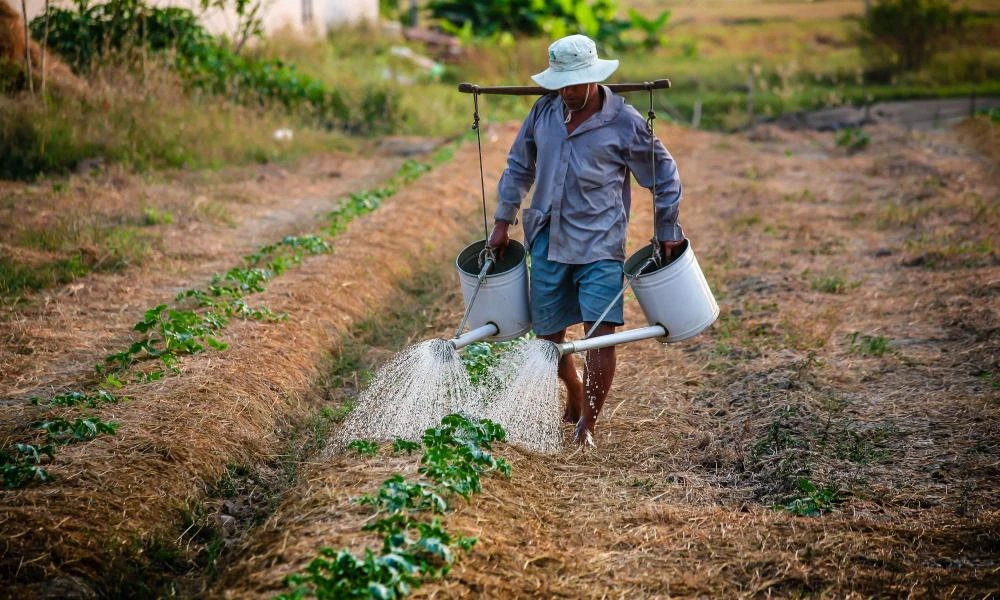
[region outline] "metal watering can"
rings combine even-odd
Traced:
[[[654,244],[649,244],[636,252],[626,260],[624,270],[627,282],[621,293],[630,285],[643,311],[649,326],[593,338],[588,336],[581,340],[571,341],[558,344],[561,355],[654,338],[664,343],[684,341],[698,335],[713,323],[719,316],[719,308],[697,261],[689,240],[685,240],[684,249],[680,257],[660,267],[654,256]]]
[[[636,252],[626,261],[624,269],[627,281],[622,293],[631,285],[650,326],[599,336],[557,344],[561,355],[596,349],[653,338],[665,343],[682,341],[698,335],[718,318],[719,308],[699,265],[689,241],[685,240],[684,249],[680,257],[661,267],[653,257],[654,245],[650,244]],[[511,239],[502,260],[498,260],[485,250],[485,239],[468,245],[458,256],[456,262],[462,289],[465,314],[456,334],[450,342],[457,350],[476,341],[506,341],[527,333],[531,326],[527,271],[524,245]],[[470,331],[463,332],[467,323]]]
[[[516,338],[528,332],[531,327],[528,280],[525,247],[519,242],[511,239],[501,259],[486,250],[486,240],[480,240],[469,245],[460,252],[456,260],[465,309],[465,314],[451,343],[457,350],[474,342],[483,340],[499,342]],[[463,332],[467,324],[470,331]]]

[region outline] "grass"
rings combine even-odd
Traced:
[[[294,63],[301,72],[337,89],[363,123],[356,136],[324,130],[312,119],[277,109],[239,106],[223,98],[188,91],[166,66],[150,63],[141,74],[110,66],[96,73],[83,93],[54,94],[46,103],[22,95],[0,97],[0,178],[30,177],[70,170],[82,161],[97,157],[138,170],[166,168],[216,168],[228,164],[291,160],[319,149],[359,147],[362,137],[397,133],[439,137],[456,135],[471,125],[472,98],[454,89],[460,80],[492,85],[529,84],[531,75],[543,69],[548,39],[492,40],[467,44],[460,60],[443,60],[432,72],[393,52],[392,47],[409,44],[418,53],[434,55],[432,51],[369,28],[333,30],[326,38],[312,41],[281,34],[264,41],[253,53]],[[892,99],[1000,94],[1000,50],[988,41],[1000,39],[1000,19],[993,13],[980,13],[970,20],[970,31],[919,72],[887,77],[863,76],[866,66],[854,39],[857,22],[804,7],[793,16],[729,20],[709,19],[683,20],[681,7],[660,48],[625,50],[614,57],[623,61],[612,82],[669,77],[674,89],[655,95],[659,117],[690,123],[696,103],[701,105],[701,127],[732,130],[748,123],[746,89],[752,83],[754,116],[768,118],[792,111]],[[519,120],[533,101],[531,97],[483,96],[479,111],[486,121]],[[868,144],[864,131],[843,133],[838,143],[855,152]],[[275,140],[272,132],[289,126],[294,132],[293,140]],[[641,107],[646,99],[634,94],[632,102]]]
[[[60,215],[50,215],[39,223],[14,223],[9,236],[12,247],[25,251],[23,255],[0,253],[0,297],[10,298],[28,292],[68,283],[91,272],[116,271],[130,266],[142,264],[155,245],[158,235],[135,222],[115,222],[99,214],[81,214],[68,211]]]
[[[167,67],[151,62],[143,74],[109,66],[93,75],[84,91],[56,91],[43,101],[24,93],[0,96],[0,179],[32,178],[74,170],[85,160],[119,164],[136,171],[169,168],[217,168],[227,165],[290,160],[321,149],[343,149],[352,147],[344,135],[311,127],[302,118],[275,109],[243,107],[221,98],[190,93]],[[288,126],[296,130],[293,140],[274,140],[273,131]]]
[[[861,334],[855,330],[849,337],[849,352],[862,356],[880,357],[892,352],[894,352],[889,340],[883,336],[877,335]]]
[[[823,273],[814,274],[807,270],[803,274],[808,280],[812,290],[830,294],[845,294],[848,290],[859,286],[861,283],[849,281],[846,277],[846,272],[842,269],[830,269]]]

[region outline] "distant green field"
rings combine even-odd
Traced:
[[[747,87],[753,83],[755,117],[766,117],[788,112],[890,99],[1000,95],[1000,12],[979,12],[969,21],[967,35],[939,53],[924,70],[899,76],[888,73],[865,73],[865,64],[855,39],[864,2],[734,2],[664,3],[639,0],[620,3],[621,13],[631,6],[653,17],[665,6],[674,10],[664,31],[665,45],[649,51],[640,49],[618,53],[622,65],[611,81],[632,81],[666,77],[673,81],[673,90],[656,95],[661,115],[689,123],[696,104],[701,103],[701,127],[730,130],[747,124]],[[454,91],[455,82],[470,81],[485,85],[530,85],[530,76],[546,67],[545,50],[551,40],[538,38],[509,43],[493,40],[466,45],[462,58],[448,63],[441,81],[420,77],[398,86],[402,107],[407,115],[401,127],[408,132],[433,135],[455,132],[468,124],[472,100]],[[389,55],[388,47],[399,42],[372,34],[345,32],[332,35],[324,47],[297,46],[298,52],[289,52],[287,45],[277,44],[274,49],[306,66],[311,74],[349,86],[366,85],[391,73],[413,78],[413,69],[406,61]],[[530,99],[491,97],[483,98],[483,117],[493,119],[519,118],[529,105]],[[991,2],[971,3],[973,9],[990,8]]]

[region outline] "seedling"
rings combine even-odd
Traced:
[[[4,489],[16,489],[24,487],[37,480],[43,482],[48,481],[52,478],[41,465],[44,456],[48,456],[50,460],[54,458],[54,451],[51,445],[39,447],[28,444],[19,443],[14,446],[13,452],[0,450],[0,481]]]
[[[57,395],[43,402],[37,397],[31,399],[31,403],[36,406],[45,407],[78,407],[95,408],[102,404],[116,404],[121,400],[105,390],[98,390],[92,394],[75,391]]]
[[[397,438],[393,440],[392,451],[395,454],[399,454],[404,452],[408,455],[410,455],[415,451],[421,449],[421,443],[413,442],[403,439]]]
[[[347,445],[347,448],[354,451],[363,456],[374,456],[377,454],[379,447],[377,443],[367,440],[354,440]]]
[[[289,599],[313,596],[320,598],[399,598],[420,586],[424,579],[444,577],[455,561],[455,548],[467,551],[477,542],[475,538],[451,535],[436,516],[429,521],[419,518],[424,514],[440,515],[449,511],[448,499],[454,492],[465,497],[480,489],[480,473],[497,470],[509,477],[511,468],[505,461],[493,457],[488,451],[493,442],[506,439],[502,427],[488,421],[473,422],[457,414],[444,417],[441,426],[425,431],[422,444],[396,439],[392,445],[395,452],[425,448],[419,471],[428,481],[409,481],[397,473],[383,482],[376,493],[362,496],[355,502],[375,507],[377,519],[365,526],[363,530],[381,534],[382,546],[379,554],[368,548],[360,559],[346,549],[338,551],[325,547],[303,572],[288,576],[284,582],[293,590],[277,598]],[[367,448],[375,443],[358,440],[349,445]]]
[[[800,478],[798,483],[799,489],[806,495],[791,500],[783,505],[774,505],[775,510],[784,510],[799,516],[817,516],[832,511],[840,500],[838,490],[829,486],[820,488],[805,478]]]
[[[114,434],[120,425],[114,422],[104,422],[97,418],[91,417],[80,417],[71,422],[58,416],[54,418],[35,422],[32,426],[45,432],[47,441],[51,444],[68,444],[91,439],[101,434]]]

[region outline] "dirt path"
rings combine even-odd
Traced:
[[[396,170],[404,159],[392,156],[360,158],[334,154],[311,158],[292,168],[269,165],[231,170],[210,178],[182,174],[166,182],[147,184],[139,177],[112,173],[95,178],[71,177],[63,194],[52,194],[43,189],[18,189],[18,201],[0,210],[1,237],[18,236],[18,232],[51,226],[80,227],[90,213],[114,221],[142,214],[146,206],[171,215],[172,223],[158,226],[156,248],[141,266],[116,273],[92,274],[63,287],[40,292],[26,308],[10,311],[0,323],[0,400],[17,403],[24,396],[49,394],[71,388],[93,374],[94,360],[125,344],[132,327],[148,308],[171,300],[179,290],[204,286],[212,275],[241,264],[241,257],[264,244],[276,242],[284,236],[318,231],[323,217],[345,194],[377,186]]]
[[[480,540],[445,580],[422,588],[417,597],[754,597],[816,595],[820,597],[987,597],[1000,589],[1000,498],[996,486],[1000,448],[1000,258],[994,242],[1000,219],[990,167],[951,132],[914,134],[887,127],[872,130],[872,146],[855,156],[836,148],[832,135],[760,129],[745,137],[728,137],[679,129],[660,130],[681,165],[686,197],[682,220],[723,309],[719,322],[694,342],[665,347],[646,342],[620,348],[618,376],[598,430],[596,450],[542,457],[507,449],[515,470],[511,481],[489,480],[482,494],[448,518],[449,529]],[[323,546],[359,548],[372,541],[359,531],[367,514],[349,501],[360,492],[373,490],[392,470],[413,470],[412,462],[342,456],[311,467],[274,514],[237,551],[238,558],[223,571],[210,597],[267,598],[281,590],[283,576],[302,567]],[[650,228],[649,199],[637,194],[632,225],[632,242],[646,239]],[[827,505],[834,511],[809,518],[773,506],[807,507]],[[634,300],[627,304],[627,318],[634,326],[644,321]],[[449,333],[445,318],[437,334]]]

